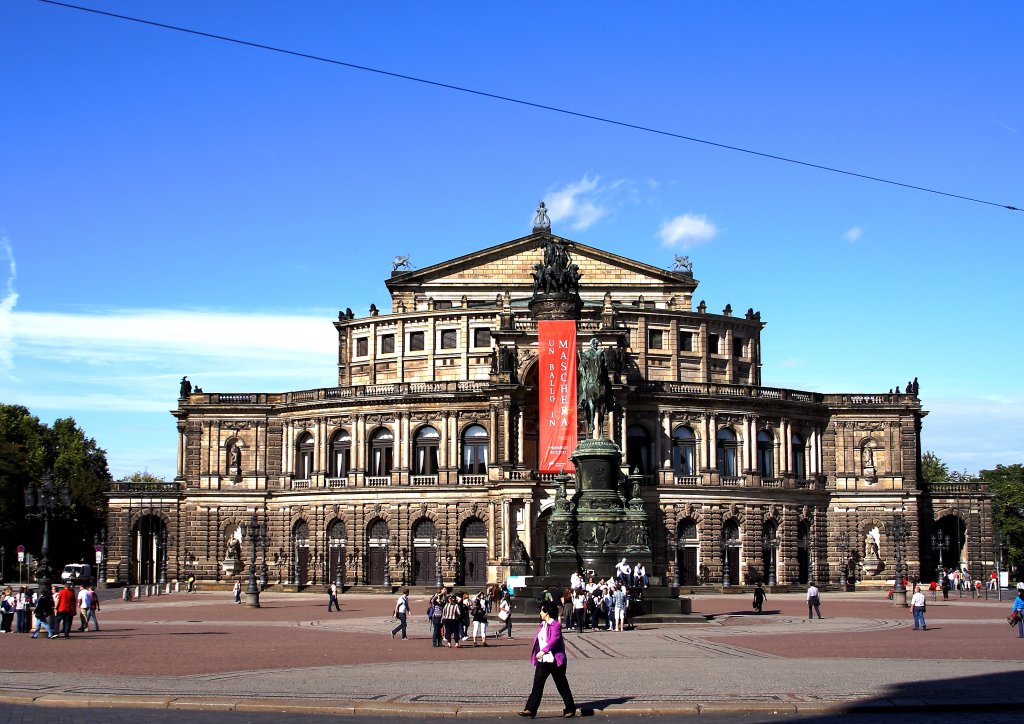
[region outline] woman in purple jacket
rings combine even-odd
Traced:
[[[567,662],[560,624],[558,620],[558,607],[554,602],[546,602],[541,605],[540,615],[541,623],[534,640],[531,656],[531,662],[535,668],[533,687],[525,708],[518,715],[525,717],[535,717],[541,701],[545,682],[550,674],[564,702],[563,717],[568,718],[575,717],[575,704],[566,676],[566,666]]]

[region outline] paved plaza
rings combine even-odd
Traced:
[[[319,714],[506,717],[522,708],[533,677],[528,660],[535,622],[518,616],[512,640],[490,638],[488,648],[433,648],[425,617],[426,597],[413,595],[409,642],[390,638],[392,596],[343,595],[341,614],[326,612],[326,594],[264,594],[260,610],[233,604],[228,591],[146,597],[138,602],[103,601],[99,631],[53,640],[10,634],[0,637],[5,663],[0,679],[0,704],[21,712],[25,707],[69,710],[100,707]],[[803,594],[772,594],[761,616],[753,615],[748,595],[695,596],[694,611],[714,617],[707,624],[640,624],[636,631],[567,633],[568,675],[580,711],[597,715],[825,715],[848,711],[1000,711],[1024,706],[1019,679],[1024,661],[1024,642],[1004,622],[1012,601],[957,599],[928,602],[928,631],[913,631],[910,610],[893,607],[880,592],[824,593],[821,620],[807,620]],[[561,703],[550,683],[540,715],[560,715]]]

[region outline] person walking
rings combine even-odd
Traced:
[[[0,628],[4,634],[13,632],[12,631],[16,608],[16,598],[12,588],[8,587],[3,590],[2,599],[0,599],[0,609],[2,609],[2,624]]]
[[[945,573],[943,573],[941,581],[941,589],[943,594],[944,600],[948,600],[949,594],[951,587],[951,583],[949,575]]]
[[[488,646],[486,639],[487,631],[487,614],[485,600],[485,592],[481,592],[474,598],[471,615],[472,621],[472,639],[474,647],[477,645],[477,635],[479,634],[483,646]]]
[[[534,667],[534,677],[532,689],[525,707],[518,715],[534,719],[540,706],[546,681],[549,676],[553,679],[564,704],[563,718],[575,718],[575,702],[566,676],[567,660],[558,615],[557,606],[550,602],[546,602],[540,607],[540,625],[534,639],[531,655],[531,663]]]
[[[334,610],[340,613],[340,607],[338,599],[338,588],[335,582],[332,582],[328,587],[328,612],[332,612],[332,605]]]
[[[459,634],[462,609],[459,599],[456,595],[451,595],[443,607],[442,616],[446,647],[452,648],[454,643],[454,648],[460,648],[460,642]]]
[[[1024,583],[1017,583],[1017,596],[1014,600],[1011,615],[1017,613],[1018,638],[1024,638]]]
[[[582,588],[572,590],[571,601],[574,616],[573,620],[579,634],[584,633],[586,596]]]
[[[807,590],[808,620],[813,619],[812,611],[817,614],[818,619],[822,618],[820,611],[820,596],[819,589],[811,582]]]
[[[53,639],[57,637],[50,625],[49,620],[54,611],[54,606],[53,599],[48,588],[40,588],[37,594],[34,606],[34,615],[36,623],[30,638],[37,638],[40,628],[45,629],[48,638]]]
[[[498,618],[502,623],[502,627],[495,632],[495,637],[499,638],[503,632],[507,632],[508,639],[512,639],[512,620],[511,601],[507,592],[501,598],[498,605]]]
[[[432,597],[429,605],[430,619],[433,635],[433,647],[440,647],[442,643],[443,609],[447,602],[447,589],[443,587]]]
[[[233,596],[235,604],[241,604],[241,585],[240,579],[235,581],[233,588]]]
[[[58,634],[62,634],[65,639],[70,638],[70,633],[75,610],[76,597],[73,591],[71,582],[66,582],[64,586],[58,593],[56,597],[55,606],[58,622]]]
[[[88,588],[83,586],[79,592],[77,598],[79,621],[80,625],[78,629],[79,632],[84,632],[88,630],[88,614],[91,607],[92,599],[93,595]]]
[[[762,612],[763,604],[767,597],[767,593],[763,589],[762,584],[758,582],[753,593],[753,607],[757,614],[761,614]]]
[[[31,597],[26,586],[21,586],[16,597],[16,607],[15,611],[16,617],[16,631],[19,633],[29,633],[31,626]]]
[[[94,585],[90,585],[88,588],[91,594],[91,599],[86,621],[87,627],[90,620],[93,626],[93,630],[97,632],[100,631],[98,620],[96,615],[100,609],[99,602],[99,598]]]
[[[394,639],[397,633],[401,632],[401,640],[408,640],[407,631],[407,618],[409,610],[409,590],[407,587],[398,598],[396,602],[394,613],[394,617],[399,623],[391,632],[391,637]]]
[[[914,630],[922,629],[927,630],[925,618],[926,602],[925,595],[921,591],[920,586],[915,586],[914,593],[911,599],[911,605],[914,623]]]

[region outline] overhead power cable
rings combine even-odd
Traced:
[[[220,41],[376,74],[542,110],[691,142],[862,179],[1006,209],[1012,211],[1021,211],[1018,207],[861,173],[727,144],[586,113],[409,75],[260,43],[168,24],[53,0],[38,0],[47,4]]]

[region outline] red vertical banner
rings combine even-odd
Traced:
[[[568,472],[575,470],[568,456],[576,447],[577,437],[576,321],[572,320],[539,320],[538,324],[539,382],[539,473],[558,473],[562,468]]]

